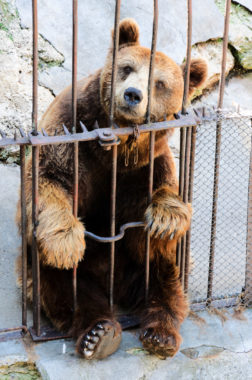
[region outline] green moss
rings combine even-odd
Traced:
[[[21,362],[8,366],[4,366],[0,367],[0,379],[3,380],[11,380],[9,379],[18,380],[37,380],[42,379],[41,376],[37,370],[35,365],[32,363]]]
[[[252,39],[251,35],[252,27],[252,13],[244,7],[236,2],[231,2],[230,19],[230,26],[231,38],[230,43],[235,50],[236,63],[241,66],[246,70],[252,70]],[[215,0],[216,4],[222,13],[225,14],[225,0]],[[239,31],[236,37],[236,31],[238,31],[241,27],[243,32],[239,35]],[[246,32],[249,35],[245,35]],[[233,30],[232,25],[234,25]]]
[[[230,18],[230,23],[237,24],[237,22],[244,24],[252,30],[252,14],[244,7],[239,4],[232,2],[231,1]],[[218,7],[223,14],[225,14],[225,0],[215,0],[215,2]]]
[[[4,0],[0,0],[0,14],[5,25],[8,25],[13,19],[18,18],[19,18],[18,11],[17,13],[16,7],[14,13],[11,12],[8,1]]]
[[[9,26],[11,22],[15,17],[15,15],[11,13],[10,8],[9,10],[9,5],[7,1],[0,0],[0,13],[1,19],[0,26],[0,30],[2,30],[6,32],[9,39],[10,38],[13,42],[13,36],[11,32],[9,30]]]
[[[2,23],[0,23],[0,29],[4,31],[8,32],[8,28]]]

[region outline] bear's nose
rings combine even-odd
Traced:
[[[143,98],[142,92],[135,88],[131,87],[127,89],[126,89],[124,93],[124,98],[127,103],[131,106],[135,106],[141,102]]]

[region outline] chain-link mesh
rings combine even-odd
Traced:
[[[246,258],[249,254],[247,241],[248,225],[248,194],[251,144],[251,122],[249,117],[232,117],[222,114],[220,118],[221,124],[221,148],[219,172],[219,189],[217,198],[218,206],[216,220],[216,233],[212,290],[212,300],[222,300],[218,305],[225,306],[239,303],[243,298],[247,272],[247,277],[252,274],[252,257],[249,262]],[[206,302],[207,298],[209,263],[212,215],[215,155],[216,131],[216,121],[205,122],[197,127],[197,136],[195,162],[193,204],[194,211],[191,234],[191,268],[189,280],[189,297],[192,303]],[[248,269],[251,264],[251,273]],[[252,294],[251,290],[250,299]]]

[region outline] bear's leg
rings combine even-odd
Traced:
[[[169,356],[173,356],[178,350],[182,340],[179,331],[180,326],[187,314],[188,310],[188,305],[179,280],[178,270],[175,264],[164,257],[160,255],[151,264],[149,297],[148,302],[141,315],[141,329],[140,338],[145,349],[152,353],[157,355],[162,358]]]
[[[119,346],[121,339],[121,327],[110,310],[108,303],[108,299],[102,287],[97,283],[95,278],[92,280],[89,273],[84,272],[78,277],[77,292],[77,309],[74,315],[73,310],[72,271],[62,270],[41,266],[41,304],[48,317],[56,328],[61,331],[67,332],[77,340],[76,347],[77,352],[86,359],[101,359],[115,352]],[[31,281],[29,283],[31,287]]]
[[[77,352],[86,359],[102,359],[110,355],[118,349],[121,341],[121,326],[116,320],[113,313],[110,309],[107,296],[105,292],[93,278],[93,280],[87,275],[86,279],[83,279],[85,273],[80,280],[80,283],[78,297],[78,308],[74,318],[73,325],[71,331],[72,335],[77,339],[76,348]]]

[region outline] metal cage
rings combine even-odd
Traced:
[[[191,301],[191,308],[197,310],[210,306],[219,307],[241,304],[245,306],[252,303],[252,251],[251,247],[252,225],[252,174],[251,131],[250,118],[239,115],[227,115],[221,111],[223,101],[230,6],[231,0],[226,0],[226,8],[223,41],[223,53],[219,97],[217,109],[210,112],[204,109],[187,112],[186,107],[188,95],[191,53],[192,17],[192,0],[187,0],[188,21],[187,36],[187,52],[182,113],[175,115],[174,120],[155,123],[150,122],[151,99],[158,24],[158,0],[153,0],[154,10],[151,55],[149,69],[148,92],[148,103],[146,115],[146,123],[137,127],[139,133],[149,133],[149,170],[148,201],[152,199],[155,131],[173,128],[180,128],[179,193],[185,202],[192,202],[195,212],[191,228],[178,244],[176,261],[180,269],[181,282]],[[97,140],[103,149],[111,150],[112,169],[111,174],[110,236],[106,237],[97,236],[86,230],[85,236],[103,243],[110,243],[110,274],[109,305],[113,308],[115,245],[117,241],[123,238],[126,228],[143,228],[145,223],[129,221],[116,232],[116,196],[117,146],[120,142],[118,136],[135,134],[135,126],[117,129],[113,119],[114,112],[115,86],[119,38],[120,0],[115,0],[115,10],[110,111],[108,128],[99,129],[98,124],[94,130],[90,131],[81,123],[82,133],[76,133],[77,108],[77,57],[78,7],[77,0],[73,0],[72,84],[72,132],[62,125],[65,134],[48,136],[45,131],[38,131],[38,35],[37,0],[33,0],[33,96],[32,129],[27,136],[20,127],[20,138],[16,133],[14,138],[8,138],[1,132],[0,146],[20,145],[22,230],[22,326],[0,330],[1,335],[12,332],[24,333],[28,332],[27,319],[27,247],[26,234],[25,177],[25,153],[27,145],[32,147],[32,202],[33,206],[32,217],[33,230],[32,251],[33,297],[33,327],[29,329],[34,340],[44,340],[62,338],[62,334],[40,327],[40,271],[36,237],[38,209],[39,151],[41,145],[65,143],[74,145],[73,212],[74,216],[78,216],[78,142],[83,141]],[[241,252],[242,260],[233,252],[231,256],[232,263],[221,262],[222,250],[235,248],[225,243],[233,232],[239,234],[235,249]],[[147,230],[146,240],[145,281],[146,297],[148,297],[149,281],[149,262],[150,234]],[[230,231],[225,224],[226,218],[231,218],[229,206],[235,213],[236,230]],[[76,306],[76,295],[77,267],[73,268],[73,278],[74,309]],[[231,283],[237,266],[240,273],[236,284]],[[238,146],[234,147],[234,139],[246,136]],[[236,155],[237,159],[232,165],[233,171],[227,173],[227,168]],[[195,261],[193,270],[189,259],[191,250]],[[204,147],[207,139],[211,150],[206,154]],[[230,184],[226,189],[223,178]],[[242,154],[238,160],[239,146]],[[226,286],[219,285],[226,279]],[[220,202],[222,211],[217,206]]]

